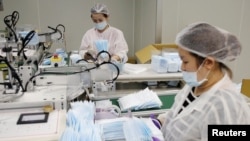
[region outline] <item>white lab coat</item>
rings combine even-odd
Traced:
[[[250,110],[249,106],[244,98],[243,94],[239,93],[237,89],[230,79],[226,73],[225,76],[218,82],[209,90],[201,95],[188,105],[182,112],[178,114],[178,112],[191,89],[188,85],[185,85],[183,89],[176,95],[174,104],[170,110],[166,115],[166,118],[161,130],[162,130],[165,140],[166,141],[207,141],[208,135],[208,124],[250,124]]]
[[[128,58],[127,55],[128,51],[128,47],[127,43],[125,39],[122,31],[114,27],[110,26],[102,33],[99,32],[94,28],[89,29],[84,35],[82,39],[81,45],[79,51],[79,53],[82,57],[87,51],[91,51],[91,53],[94,57],[95,56],[98,54],[97,48],[95,46],[94,41],[99,40],[107,40],[108,42],[108,52],[109,52],[111,56],[115,55],[119,56],[122,60],[122,62],[127,62]]]

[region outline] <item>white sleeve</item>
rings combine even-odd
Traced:
[[[115,55],[119,56],[121,58],[122,62],[127,62],[128,58],[127,54],[128,52],[128,46],[123,34],[124,33],[120,31],[118,35],[117,40],[115,42]]]
[[[79,56],[80,54],[83,59],[85,53],[89,50],[90,46],[90,42],[88,41],[90,41],[89,36],[89,32],[88,31],[83,35],[81,43],[79,50]]]
[[[83,56],[81,57],[83,58],[85,53],[88,51],[88,46],[86,34],[84,34],[82,38],[81,45],[79,49],[79,55]]]

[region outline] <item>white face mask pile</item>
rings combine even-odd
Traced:
[[[127,141],[152,141],[153,135],[150,129],[147,125],[145,125],[147,124],[138,118],[134,117],[128,120],[128,121],[124,123],[123,128],[125,137]]]
[[[125,139],[123,125],[129,118],[125,117],[120,117],[122,118],[107,119],[97,120],[95,121],[96,125],[98,125],[100,129],[102,135],[101,135],[105,141],[112,140],[123,140]]]
[[[150,90],[147,88],[143,90],[135,93],[129,94],[118,99],[119,106],[121,109],[121,111],[136,110],[146,109],[153,108],[160,108],[162,105],[162,103],[157,94],[151,90]]]
[[[71,103],[71,109],[68,111],[66,119],[66,123],[67,127],[66,128],[62,134],[60,138],[60,141],[102,141],[101,136],[100,129],[96,124],[95,126],[94,121],[95,107],[93,102],[89,102],[85,101],[83,102],[75,102]]]

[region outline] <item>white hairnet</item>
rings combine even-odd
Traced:
[[[91,14],[97,13],[101,13],[104,14],[109,15],[109,11],[106,5],[98,3],[94,5],[95,6],[91,8]]]
[[[209,56],[214,57],[217,61],[222,62],[234,61],[240,54],[241,52],[241,45],[239,41],[236,36],[222,29],[211,25],[207,23],[201,23],[194,23],[189,25],[180,32],[177,35],[176,39],[176,43],[178,46],[198,55],[205,57]]]

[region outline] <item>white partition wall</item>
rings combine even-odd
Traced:
[[[242,54],[236,62],[228,64],[232,69],[234,74],[233,80],[239,84],[243,78],[250,78],[250,67],[249,63],[245,63],[250,59],[250,39],[249,41],[250,33],[250,15],[249,17],[250,9],[250,1],[246,0],[162,0],[163,3],[162,6],[163,11],[162,16],[162,43],[170,43],[174,42],[176,33],[178,32],[188,24],[199,21],[204,21],[223,28],[235,34],[239,38],[241,42],[243,47]]]

